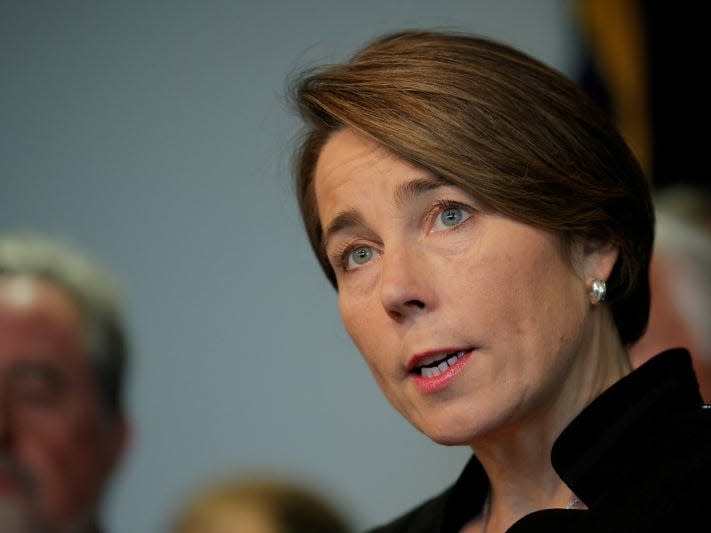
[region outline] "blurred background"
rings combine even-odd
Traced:
[[[496,38],[520,48],[575,79],[602,72],[591,67],[595,50],[582,39],[574,2],[563,0],[412,0],[399,2],[323,0],[245,0],[78,2],[0,0],[0,225],[3,229],[32,228],[72,240],[111,266],[124,285],[134,358],[129,371],[128,406],[135,427],[130,451],[113,482],[103,511],[110,533],[150,533],[164,530],[178,505],[198,482],[235,470],[256,470],[299,479],[337,502],[359,530],[389,519],[454,481],[470,450],[440,447],[416,432],[387,404],[340,324],[334,294],[312,256],[293,200],[290,161],[301,128],[286,95],[290,76],[306,67],[345,59],[366,41],[386,31],[416,27],[460,30]]]

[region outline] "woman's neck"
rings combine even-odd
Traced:
[[[521,517],[534,511],[549,508],[566,508],[575,496],[558,475],[551,464],[551,451],[555,441],[566,426],[593,400],[609,387],[631,371],[629,359],[620,341],[608,309],[597,308],[582,343],[583,348],[571,358],[565,380],[560,389],[538,405],[533,406],[525,417],[478,438],[471,446],[486,472],[491,484],[487,503],[488,524],[487,533],[503,531]],[[471,524],[476,527],[482,517]]]

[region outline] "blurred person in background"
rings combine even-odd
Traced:
[[[638,366],[660,351],[672,347],[687,347],[693,356],[693,363],[702,396],[707,403],[711,403],[711,324],[708,318],[711,314],[711,204],[709,192],[698,187],[681,184],[667,187],[655,197],[657,220],[655,242],[650,270],[651,302],[649,325],[641,339],[629,349],[632,365]]]
[[[173,525],[172,533],[349,533],[353,531],[341,511],[317,491],[299,483],[262,475],[248,477],[236,476],[231,479],[211,482],[193,492],[182,506]]]
[[[125,452],[128,428],[122,397],[127,348],[118,286],[108,271],[87,255],[65,242],[35,233],[18,232],[0,235],[0,531],[7,533],[18,531],[38,531],[52,533],[96,533],[104,531],[100,519],[100,504],[108,480]]]

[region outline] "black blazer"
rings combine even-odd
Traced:
[[[711,407],[703,405],[689,355],[683,348],[666,351],[650,360],[609,388],[581,412],[560,435],[552,448],[552,464],[559,475],[589,509],[547,509],[526,515],[509,528],[508,533],[560,532],[589,533],[669,533],[711,531]],[[473,455],[458,480],[445,491],[384,526],[373,529],[369,533],[458,533],[464,525],[481,511],[488,489],[488,479],[479,461]]]

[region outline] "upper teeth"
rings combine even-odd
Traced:
[[[444,357],[447,357],[440,361],[436,360],[429,364],[434,366],[421,366],[420,370],[422,377],[433,377],[439,375],[453,365],[464,356],[465,351],[460,351]]]

